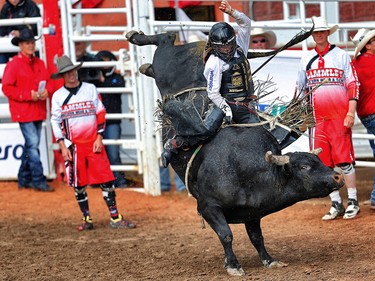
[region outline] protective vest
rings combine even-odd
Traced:
[[[254,86],[251,73],[250,65],[245,55],[239,50],[237,50],[239,57],[233,57],[229,62],[229,68],[222,73],[222,78],[220,92],[222,96],[228,100],[231,100],[242,97],[247,97],[253,95],[254,91]]]

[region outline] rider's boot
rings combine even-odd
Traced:
[[[162,153],[161,152],[161,156],[163,167],[167,168],[170,162],[172,157],[172,153],[178,154],[177,148],[177,146],[178,148],[176,139],[168,139],[164,145],[164,149]]]
[[[272,130],[270,131],[272,135],[276,138],[280,145],[281,149],[283,149],[285,148],[298,139],[302,133],[300,134],[299,135],[296,131],[284,128],[278,125],[276,125],[276,127]]]
[[[292,131],[292,132],[287,135],[280,143],[281,150],[285,148],[297,140],[297,139],[301,136],[296,133]]]

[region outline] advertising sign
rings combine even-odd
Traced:
[[[21,157],[23,152],[24,140],[23,136],[19,128],[18,124],[13,123],[11,124],[1,124],[0,145],[0,180],[17,180],[17,176],[18,172],[21,162]],[[40,151],[42,166],[43,164],[44,175],[48,178],[53,171],[50,171],[50,167],[48,158],[47,147],[46,129],[43,125],[41,135]]]

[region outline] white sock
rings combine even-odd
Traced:
[[[357,200],[357,188],[355,187],[353,188],[347,188],[348,195],[348,199],[353,199]]]
[[[335,191],[334,191],[331,193],[330,194],[331,201],[337,201],[339,203],[343,202],[342,201],[341,196],[340,198],[340,194],[338,190],[337,190]]]

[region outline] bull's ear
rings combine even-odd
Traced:
[[[312,150],[311,149],[310,153],[317,155],[321,153],[322,152],[322,148],[317,148]]]
[[[289,163],[289,156],[285,155],[272,155],[274,154],[270,151],[267,151],[265,155],[265,160],[269,163],[275,164],[281,166],[282,166]]]

